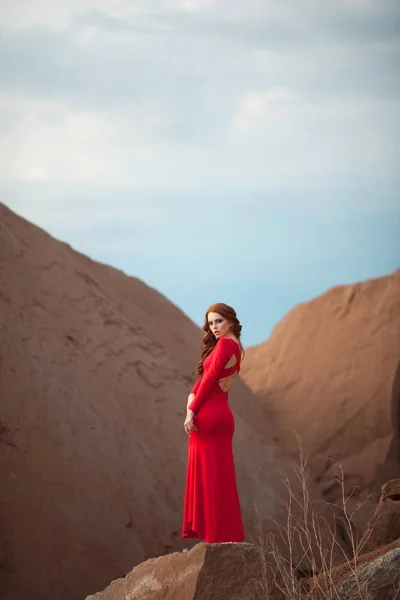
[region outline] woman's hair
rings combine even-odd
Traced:
[[[202,346],[200,358],[196,369],[196,373],[199,377],[203,374],[204,370],[203,364],[208,355],[211,353],[218,341],[212,333],[208,321],[208,314],[211,312],[215,312],[232,323],[232,333],[235,335],[239,342],[243,357],[244,353],[244,349],[241,342],[241,334],[242,326],[239,321],[233,308],[223,303],[216,303],[209,307],[205,314],[205,320],[202,329],[205,333],[202,339]]]

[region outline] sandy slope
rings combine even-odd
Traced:
[[[339,486],[332,481],[333,467],[329,457],[342,463],[346,473],[346,492],[350,493],[356,485],[355,497],[364,500],[370,492],[379,492],[379,486],[386,480],[400,475],[400,457],[393,454],[400,447],[391,437],[399,435],[399,392],[394,390],[395,373],[400,363],[400,270],[388,276],[352,285],[337,286],[309,302],[299,305],[283,318],[267,341],[248,350],[242,372],[244,380],[252,390],[261,396],[275,426],[281,443],[294,455],[298,452],[297,434],[309,455],[315,478],[328,501],[336,501],[340,494]],[[391,439],[391,456],[390,465],[385,464]]]
[[[0,361],[1,377],[0,418],[0,595],[7,599],[28,598],[32,600],[78,600],[103,587],[145,559],[187,546],[179,537],[185,475],[187,439],[183,429],[184,410],[198,355],[200,333],[197,327],[166,298],[137,279],[88,259],[0,205]],[[254,500],[263,517],[276,515],[278,486],[276,470],[283,470],[284,462],[271,439],[269,423],[262,405],[239,380],[231,393],[231,403],[236,416],[235,450],[239,487],[248,529]]]

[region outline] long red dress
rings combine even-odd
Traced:
[[[232,338],[220,338],[211,353],[204,361],[204,372],[191,391],[196,395],[188,408],[194,411],[197,431],[191,431],[188,442],[188,458],[184,504],[182,534],[182,538],[199,538],[207,542],[238,542],[244,540],[244,535],[232,447],[232,440],[234,432],[234,418],[228,403],[228,392],[223,391],[219,384],[220,380],[240,370],[241,352],[237,343]],[[236,364],[230,368],[224,368],[234,353],[236,357]]]

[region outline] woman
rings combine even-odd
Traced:
[[[199,538],[207,542],[238,542],[244,540],[242,519],[237,487],[232,445],[234,429],[234,418],[228,403],[228,392],[233,380],[240,370],[243,349],[240,338],[242,326],[236,316],[235,310],[222,302],[211,306],[207,311],[205,317],[203,343],[200,359],[197,368],[198,379],[188,397],[187,414],[184,424],[185,430],[189,436],[188,454],[182,534],[182,538]]]

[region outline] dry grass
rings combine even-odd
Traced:
[[[304,450],[300,450],[299,465],[293,468],[300,491],[295,493],[288,477],[284,478],[286,496],[283,502],[284,520],[272,522],[272,532],[265,533],[258,511],[255,511],[256,522],[254,543],[259,547],[262,570],[262,580],[258,584],[265,600],[321,600],[327,598],[331,600],[343,600],[339,587],[343,579],[343,572],[348,577],[353,577],[356,585],[351,600],[366,600],[368,596],[368,583],[364,576],[362,581],[358,577],[359,549],[359,534],[354,524],[354,515],[361,506],[351,512],[348,507],[350,498],[345,496],[344,474],[340,464],[336,478],[341,488],[341,504],[324,503],[331,520],[324,518],[312,502],[309,490],[306,460]],[[340,570],[334,568],[341,564]],[[394,593],[397,591],[393,582]],[[392,598],[398,598],[397,593]]]

